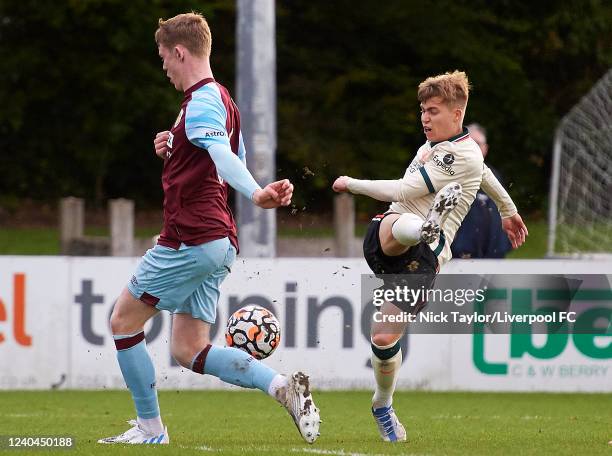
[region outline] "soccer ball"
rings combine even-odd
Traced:
[[[280,341],[280,325],[276,317],[268,310],[260,306],[254,305],[249,305],[238,310],[229,318],[226,329],[225,336],[227,346],[242,349],[257,359],[264,359],[271,355],[277,347]]]

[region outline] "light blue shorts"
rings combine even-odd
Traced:
[[[169,247],[158,245],[146,252],[139,264],[134,275],[127,286],[132,295],[146,304],[154,306],[160,310],[166,310],[172,313],[185,313],[203,321],[213,324],[216,318],[216,309],[220,293],[219,287],[227,275],[236,257],[236,251],[227,237],[195,246],[181,245],[178,251]]]

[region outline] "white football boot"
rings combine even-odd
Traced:
[[[387,407],[383,407],[376,409],[372,408],[372,413],[378,426],[381,437],[384,441],[391,442],[406,441],[407,437],[407,434],[404,427],[399,421],[392,406]]]
[[[437,193],[424,223],[421,228],[420,240],[430,245],[438,239],[440,235],[441,226],[448,215],[457,205],[462,194],[462,188],[460,184],[456,182],[451,182],[445,186]]]
[[[98,440],[98,443],[107,444],[169,444],[169,438],[167,428],[164,428],[164,432],[160,434],[152,434],[144,430],[136,420],[129,420],[128,423],[134,427],[119,435]]]
[[[318,408],[315,405],[310,390],[309,377],[301,372],[297,371],[287,378],[288,382],[287,386],[279,389],[276,394],[278,400],[287,410],[293,419],[301,435],[306,442],[312,444],[320,436],[319,429],[321,421]]]

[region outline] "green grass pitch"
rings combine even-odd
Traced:
[[[409,434],[409,442],[391,445],[380,441],[369,410],[370,392],[320,392],[315,395],[324,421],[319,440],[313,445],[304,444],[287,413],[271,399],[257,392],[219,391],[159,391],[162,414],[171,438],[170,446],[105,446],[95,443],[97,438],[118,434],[129,428],[125,421],[134,415],[129,393],[125,391],[88,391],[24,392],[6,391],[0,393],[0,435],[70,435],[76,438],[76,448],[71,450],[0,451],[4,454],[125,455],[204,455],[208,454],[255,455],[386,455],[403,454],[426,455],[465,455],[524,454],[581,455],[612,454],[612,396],[608,394],[470,393],[402,392],[396,394],[394,405]]]

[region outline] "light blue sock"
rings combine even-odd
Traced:
[[[194,372],[216,376],[225,382],[235,385],[248,388],[256,388],[267,394],[271,383],[274,378],[279,373],[257,360],[247,353],[241,350],[234,348],[209,345],[196,356],[192,362],[191,368]]]
[[[148,419],[155,418],[160,415],[157,393],[155,386],[155,370],[152,361],[146,348],[146,343],[144,339],[144,332],[133,335],[113,335],[117,349],[117,358],[125,381],[132,395],[135,405],[138,417]]]

